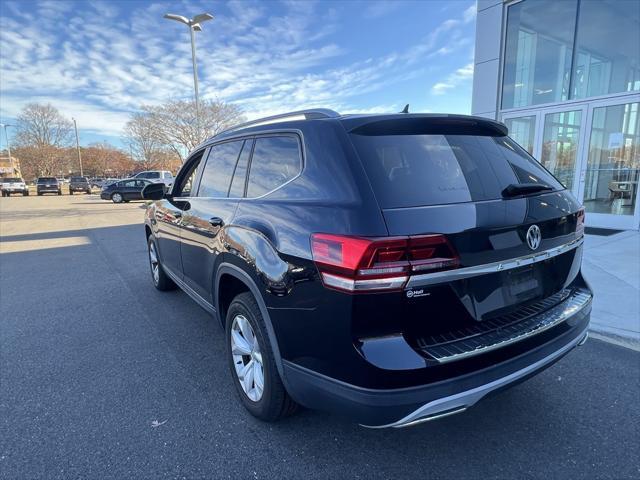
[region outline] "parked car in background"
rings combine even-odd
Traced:
[[[91,195],[91,185],[87,177],[81,176],[75,177],[70,177],[69,190],[70,195],[73,195],[74,192],[83,192]]]
[[[142,196],[141,193],[144,187],[152,183],[150,180],[135,178],[130,178],[128,179],[120,180],[105,186],[102,190],[100,196],[104,200],[110,200],[116,203],[128,202],[132,200],[142,200]]]
[[[157,170],[147,171],[140,172],[133,177],[138,178],[145,179],[149,180],[154,183],[163,183],[168,187],[172,186],[174,179],[173,175],[170,171]]]
[[[105,179],[101,177],[94,177],[89,180],[89,184],[90,183],[92,187],[98,188],[102,188]]]
[[[226,360],[241,402],[254,416],[270,422],[294,411],[296,404],[337,413],[373,428],[406,426],[462,412],[486,396],[524,380],[545,369],[586,341],[593,295],[581,272],[585,210],[559,181],[507,135],[506,125],[480,117],[430,114],[342,115],[328,110],[311,110],[254,121],[218,134],[193,151],[181,169],[169,194],[149,184],[144,197],[155,201],[146,209],[145,224],[151,280],[160,291],[178,286],[220,321],[225,332]]]
[[[38,196],[42,195],[46,193],[55,193],[62,196],[62,183],[55,177],[38,177],[36,184],[36,190]]]
[[[3,197],[7,197],[15,193],[21,194],[24,196],[29,196],[29,189],[24,179],[17,177],[11,177],[9,178],[4,178],[0,179],[0,189]]]

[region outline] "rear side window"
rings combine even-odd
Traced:
[[[146,177],[147,178],[160,178],[160,172],[149,172]]]
[[[253,140],[246,140],[237,163],[235,169],[230,187],[228,197],[233,198],[239,198],[243,197],[244,193],[248,164],[253,144]]]
[[[279,187],[299,174],[302,165],[299,144],[297,137],[291,136],[256,137],[253,155],[251,160],[247,192],[247,197],[259,197]]]
[[[352,134],[351,137],[382,208],[395,208],[456,203],[497,199],[502,198],[502,192],[509,184],[532,183],[543,183],[557,190],[563,189],[562,185],[546,170],[508,137],[500,137],[473,135],[389,135],[369,136]]]
[[[234,141],[216,145],[211,148],[203,172],[198,193],[198,197],[211,197],[218,198],[227,197],[227,195],[236,163],[242,147],[243,141]]]

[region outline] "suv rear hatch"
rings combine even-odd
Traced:
[[[568,299],[566,292],[579,273],[584,212],[576,201],[552,175],[507,136],[504,125],[488,120],[457,116],[410,116],[346,125],[382,211],[390,237],[422,238],[427,235],[443,236],[452,248],[450,253],[438,254],[454,261],[435,264],[436,268],[425,272],[413,271],[404,287],[401,311],[411,320],[403,326],[403,334],[423,346],[439,335],[455,332],[485,330],[490,320],[500,327],[503,318],[515,316],[543,302],[546,309]]]

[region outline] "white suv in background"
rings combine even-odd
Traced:
[[[137,173],[133,178],[147,179],[154,183],[164,183],[168,187],[172,186],[174,179],[173,175],[170,171],[156,170],[152,170],[150,171],[145,171]]]

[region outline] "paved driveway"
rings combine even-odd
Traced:
[[[264,424],[250,417],[237,402],[224,359],[221,328],[181,291],[163,294],[153,289],[148,272],[140,203],[114,205],[91,196],[17,197],[0,200],[0,303],[0,478],[422,478],[541,478],[640,478],[640,439],[640,354],[592,339],[536,378],[484,401],[463,414],[407,429],[371,431],[324,413],[305,411],[278,424]]]

